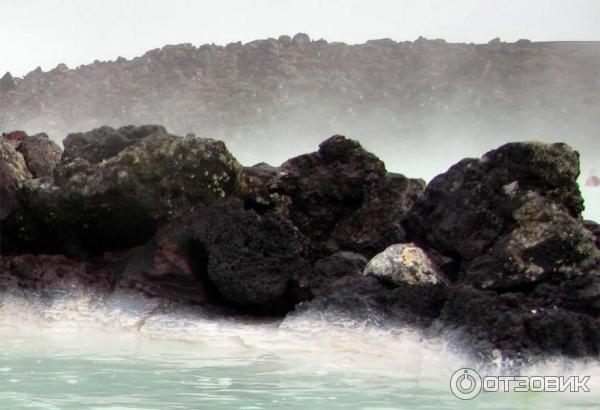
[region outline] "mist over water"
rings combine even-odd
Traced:
[[[405,131],[391,134],[390,129],[402,129],[397,124],[398,118],[382,115],[375,115],[354,120],[359,124],[346,123],[338,120],[329,125],[320,113],[331,112],[329,108],[312,107],[313,116],[302,113],[290,113],[290,119],[265,126],[251,133],[229,129],[208,131],[183,129],[166,121],[168,130],[183,135],[193,131],[199,136],[224,140],[228,148],[245,167],[264,162],[276,166],[293,157],[317,150],[320,143],[332,135],[339,134],[359,141],[364,147],[382,160],[389,172],[400,173],[412,178],[420,178],[428,182],[464,158],[478,158],[487,152],[509,142],[524,141],[539,141],[549,143],[567,143],[580,153],[580,188],[585,202],[584,219],[600,221],[600,187],[585,186],[586,179],[593,175],[600,176],[600,139],[590,139],[588,130],[580,131],[576,123],[565,125],[571,132],[552,131],[547,128],[536,130],[534,126],[522,123],[517,127],[494,132],[474,130],[466,126],[458,130],[451,124],[446,124],[442,121],[433,121],[427,124],[427,129],[413,129],[415,124],[407,123]],[[83,128],[81,124],[73,125],[72,131],[82,132],[98,126],[99,122],[89,124],[89,128]],[[59,143],[67,135],[51,136]],[[108,124],[117,127],[131,124],[127,122]],[[251,125],[252,130],[260,127]],[[31,132],[41,131],[34,128]],[[376,113],[378,108],[372,107]]]
[[[243,166],[264,162],[277,166],[292,157],[317,150],[320,142],[337,133],[356,140],[386,163],[386,170],[429,181],[465,157],[478,157],[510,141],[566,142],[581,153],[581,186],[585,202],[584,218],[600,221],[600,188],[585,187],[584,180],[598,171],[600,148],[597,93],[600,69],[595,44],[533,43],[448,44],[440,40],[398,43],[387,39],[356,45],[312,41],[305,35],[218,47],[182,45],[153,50],[131,60],[100,62],[70,70],[64,65],[45,73],[39,69],[20,79],[6,77],[0,93],[0,128],[4,131],[22,129],[31,134],[46,132],[60,144],[69,132],[84,132],[100,126],[160,124],[176,135],[190,134],[222,140]],[[195,408],[200,400],[203,408],[271,409],[280,408],[348,409],[447,408],[511,408],[552,409],[595,406],[600,400],[600,366],[597,361],[557,359],[519,370],[526,374],[592,376],[591,393],[486,394],[467,404],[453,397],[449,390],[450,375],[461,367],[473,367],[492,375],[506,370],[502,357],[484,367],[452,343],[452,335],[430,335],[411,327],[391,327],[374,315],[359,321],[343,314],[300,310],[283,319],[256,319],[224,316],[207,308],[182,306],[135,293],[117,292],[107,295],[85,288],[67,287],[35,293],[0,291],[0,403],[8,408],[89,409]]]
[[[445,338],[426,336],[420,330],[409,327],[391,329],[377,321],[376,316],[360,321],[338,314],[309,311],[292,315],[283,320],[218,317],[203,308],[177,306],[134,293],[104,295],[81,288],[69,289],[50,289],[42,293],[3,292],[0,297],[0,399],[6,408],[85,409],[197,408],[199,402],[207,409],[339,408],[344,409],[455,408],[498,409],[502,408],[553,409],[594,406],[600,398],[600,366],[596,363],[558,359],[519,370],[520,375],[589,375],[591,393],[484,393],[470,402],[458,401],[449,390],[450,374],[463,367],[472,367],[487,375],[505,374],[498,363],[484,366],[451,347]]]
[[[220,46],[184,44],[164,46],[129,60],[101,61],[71,69],[61,64],[51,71],[34,70],[22,78],[5,77],[0,84],[0,130],[23,129],[29,133],[46,132],[59,142],[70,132],[84,132],[100,126],[160,124],[177,135],[193,134],[223,140],[243,165],[266,162],[276,166],[291,157],[316,150],[320,142],[337,133],[357,140],[383,160],[390,171],[428,180],[465,157],[479,157],[489,150],[511,141],[566,142],[581,153],[582,182],[600,161],[600,99],[600,45],[593,41],[532,42],[525,40],[509,43],[496,39],[486,44],[449,43],[443,40],[396,41],[391,39],[370,40],[363,44],[336,43],[299,34]],[[586,205],[585,218],[600,220],[595,188],[583,188]]]

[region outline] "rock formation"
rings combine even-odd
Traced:
[[[225,140],[236,153],[248,153],[247,146],[253,146],[252,152],[271,153],[278,151],[277,145],[298,144],[294,137],[317,143],[324,136],[340,132],[366,138],[386,138],[386,147],[402,151],[408,141],[422,141],[423,148],[432,143],[429,137],[440,134],[445,141],[454,137],[491,138],[498,135],[594,142],[599,134],[600,52],[597,42],[509,42],[493,41],[488,44],[456,44],[422,38],[413,42],[401,42],[385,39],[354,45],[316,40],[299,34],[224,46],[179,44],[149,51],[137,58],[94,63],[70,69],[63,65],[46,72],[38,68],[22,78],[14,78],[8,73],[0,81],[0,130],[23,129],[30,133],[43,131],[60,140],[73,130],[87,130],[105,125],[116,127],[128,124],[162,123],[175,133],[195,132],[199,135]],[[249,155],[241,162],[249,164],[266,159]]]
[[[25,181],[32,178],[32,176],[22,155],[16,151],[10,140],[3,137],[0,140],[0,183],[0,197],[2,201],[0,209],[0,217],[2,220],[19,208],[19,196],[18,191],[21,184]]]
[[[358,143],[339,136],[335,136],[320,144],[318,152],[304,155],[291,159],[282,164],[278,175],[272,182],[272,190],[287,200],[285,208],[290,218],[306,236],[310,237],[315,245],[314,250],[318,256],[338,250],[349,250],[371,256],[388,245],[405,240],[405,233],[399,222],[405,215],[424,189],[425,182],[386,172],[384,165],[378,158],[364,150]]]
[[[413,211],[408,222],[416,239],[459,261],[466,282],[478,287],[509,289],[548,278],[559,280],[590,273],[597,268],[600,258],[592,236],[582,223],[580,215],[584,205],[576,181],[579,174],[578,154],[565,144],[510,143],[488,153],[481,159],[464,160],[433,180],[428,186],[423,197]]]
[[[179,303],[204,304],[229,313],[280,316],[297,309],[340,312],[370,323],[396,325],[411,323],[425,328],[429,334],[448,334],[453,342],[489,360],[497,350],[505,357],[523,361],[549,354],[598,357],[600,353],[600,259],[598,224],[581,220],[582,201],[576,181],[579,173],[578,154],[565,144],[511,143],[485,154],[482,158],[463,160],[425,186],[422,181],[387,172],[382,162],[355,141],[337,135],[322,142],[316,152],[295,157],[276,167],[265,164],[242,168],[222,142],[189,135],[180,138],[160,126],[128,127],[117,129],[106,127],[67,136],[64,152],[43,135],[29,136],[22,132],[5,133],[0,140],[1,235],[0,290],[14,287],[39,291],[58,283],[92,287],[104,292],[133,291]],[[290,40],[306,46],[305,39]]]
[[[14,235],[8,235],[17,247],[45,247],[36,241],[39,235],[23,227],[23,222],[14,221],[15,218],[32,221],[37,232],[52,233],[53,242],[44,235],[44,242],[51,242],[51,246],[75,246],[96,252],[125,248],[140,244],[149,239],[160,225],[183,211],[211,203],[236,192],[241,167],[226,149],[222,142],[188,136],[184,138],[169,134],[161,127],[146,126],[137,128],[127,127],[116,130],[105,127],[83,134],[70,134],[65,141],[65,150],[54,171],[54,184],[42,179],[33,179],[23,186],[21,194],[28,204],[22,214],[17,215],[6,224],[15,227],[22,225]],[[53,147],[47,155],[55,155]]]
[[[376,255],[365,267],[364,274],[374,276],[381,280],[397,284],[406,283],[412,285],[428,283],[433,284],[445,283],[446,280],[440,270],[427,254],[420,248],[411,243],[406,244],[396,244],[387,248],[382,252]]]

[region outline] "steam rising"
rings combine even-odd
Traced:
[[[183,135],[192,132],[200,136],[222,139],[243,165],[265,162],[276,165],[295,155],[314,151],[321,141],[337,133],[356,139],[386,162],[387,170],[429,180],[464,157],[477,157],[507,142],[529,140],[568,143],[581,153],[582,182],[593,173],[592,169],[600,160],[600,98],[600,45],[593,42],[562,42],[534,43],[524,40],[509,44],[496,39],[486,44],[456,44],[421,38],[413,42],[397,42],[387,39],[352,45],[310,39],[306,33],[224,46],[182,44],[149,51],[140,57],[91,64],[71,70],[63,64],[48,72],[38,69],[19,79],[7,74],[0,81],[0,130],[23,129],[29,133],[46,132],[59,142],[70,132],[85,131],[104,125],[163,124],[172,132]],[[585,218],[600,220],[597,187],[582,187],[586,201]]]

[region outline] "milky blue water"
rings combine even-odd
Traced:
[[[473,400],[461,401],[451,394],[449,384],[451,374],[460,367],[478,365],[447,346],[443,339],[427,339],[415,329],[389,329],[369,323],[309,314],[293,316],[283,321],[253,321],[236,318],[217,318],[199,309],[180,308],[134,295],[99,296],[82,293],[43,299],[36,295],[4,295],[0,297],[0,409],[372,409],[479,409],[513,408],[536,409],[597,408],[600,398],[600,367],[593,363],[557,361],[524,370],[530,374],[591,375],[591,393],[483,393]]]

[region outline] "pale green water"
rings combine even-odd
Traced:
[[[426,340],[414,329],[391,330],[346,320],[304,315],[277,322],[248,323],[237,320],[215,319],[197,310],[163,307],[157,311],[158,302],[127,295],[105,298],[80,295],[76,297],[45,299],[0,296],[0,409],[381,409],[413,409],[514,408],[537,409],[596,408],[600,399],[600,367],[596,364],[558,362],[526,370],[531,374],[556,375],[567,374],[592,376],[591,393],[484,393],[469,402],[459,400],[450,393],[449,378],[455,370],[474,363],[448,350],[443,340]]]

